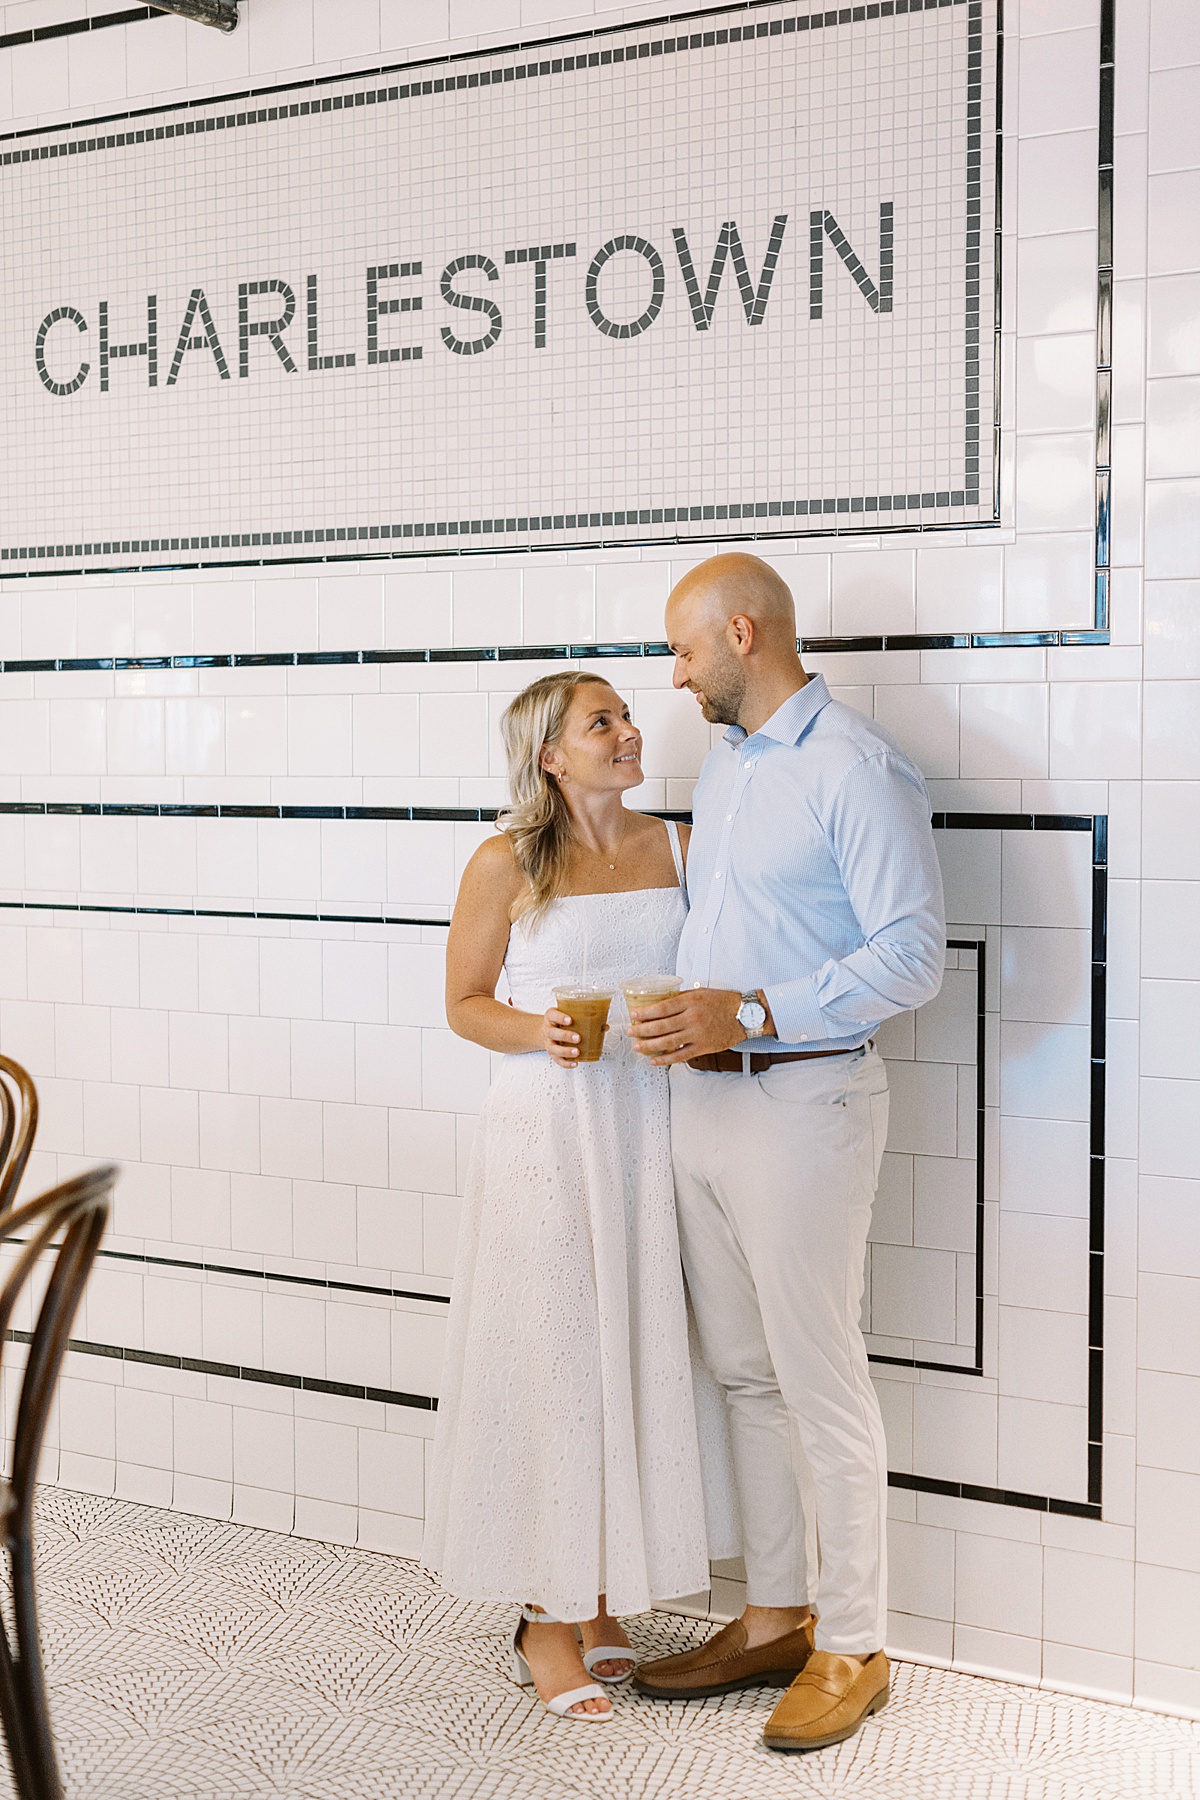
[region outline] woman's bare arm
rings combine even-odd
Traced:
[[[563,1066],[571,1066],[577,1057],[578,1034],[573,1031],[568,1017],[553,1010],[544,1015],[532,1014],[498,1002],[495,995],[509,941],[511,909],[525,885],[506,841],[500,837],[486,841],[474,854],[464,872],[449,931],[446,961],[446,1007],[448,1023],[455,1033],[490,1050],[512,1054],[546,1051]]]

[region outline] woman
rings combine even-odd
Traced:
[[[425,1555],[451,1593],[476,1600],[517,1602],[524,1608],[513,1639],[514,1679],[529,1683],[558,1716],[597,1723],[613,1716],[609,1699],[593,1681],[622,1681],[635,1664],[616,1617],[708,1586],[708,1553],[670,1165],[667,1073],[636,1057],[622,1033],[610,1028],[600,1063],[579,1063],[579,1037],[551,990],[570,981],[617,987],[624,978],[672,970],[685,911],[682,832],[624,807],[623,794],[642,783],[641,736],[611,685],[596,676],[562,671],[536,681],[513,701],[502,719],[513,803],[464,871],[447,950],[447,1014],[453,1030],[504,1057],[485,1102],[467,1184],[435,1446]],[[506,1005],[495,997],[503,973],[512,997]]]

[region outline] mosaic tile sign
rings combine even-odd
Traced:
[[[520,546],[970,522],[992,517],[994,0],[902,0],[828,13],[798,10],[793,0],[24,135],[0,145],[5,211],[0,337],[7,430],[0,563],[15,570]]]

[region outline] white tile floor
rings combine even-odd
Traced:
[[[777,1757],[758,1738],[775,1696],[760,1691],[686,1706],[619,1697],[617,1721],[599,1731],[557,1723],[504,1676],[503,1644],[510,1609],[459,1604],[445,1597],[415,1563],[57,1490],[44,1490],[39,1511],[43,1632],[69,1800],[230,1800],[283,1795],[292,1800],[597,1800],[763,1800],[795,1794],[842,1800],[1180,1800],[1200,1792],[1200,1726],[906,1664],[894,1668],[892,1704],[853,1741],[811,1757]],[[644,1653],[685,1647],[706,1628],[658,1614],[635,1624],[631,1634]]]

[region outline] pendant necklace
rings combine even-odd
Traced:
[[[610,871],[615,871],[624,843],[628,828],[628,815],[626,812],[623,831],[614,860],[608,864]]]

